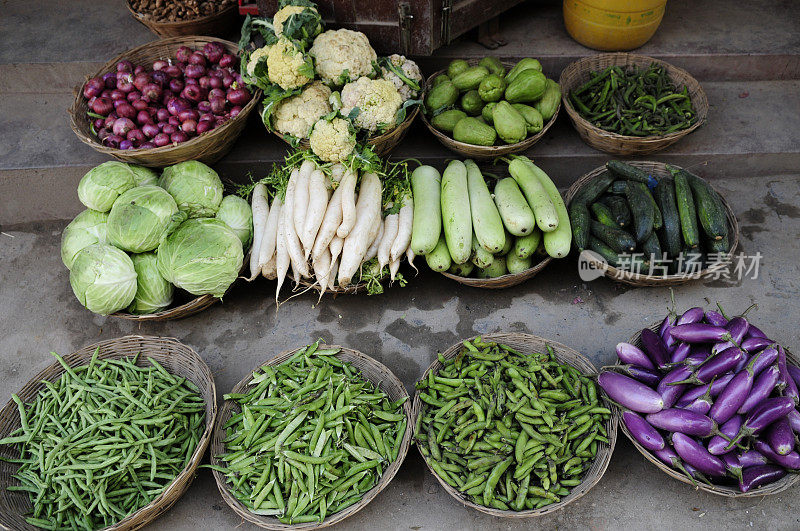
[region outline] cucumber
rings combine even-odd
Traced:
[[[414,199],[411,248],[416,255],[425,255],[431,252],[436,247],[441,231],[442,220],[441,207],[441,178],[439,172],[434,167],[422,165],[415,169],[411,175],[412,194]]]
[[[592,204],[590,208],[592,213],[593,213],[598,221],[603,224],[612,227],[618,228],[619,226],[615,220],[611,210],[608,206],[599,202],[597,202]]]
[[[509,172],[521,189],[535,215],[537,226],[544,232],[553,231],[558,227],[559,217],[552,199],[531,167],[530,160],[519,157],[512,160],[509,164]]]
[[[522,259],[530,257],[535,251],[541,241],[542,235],[541,231],[536,227],[533,232],[529,235],[516,238],[512,252]]]
[[[603,172],[595,178],[587,183],[579,189],[572,201],[572,202],[579,201],[588,205],[595,202],[612,184],[614,181],[614,176],[612,176],[610,172]]]
[[[618,254],[612,249],[598,239],[590,235],[588,242],[589,249],[598,254],[609,264],[616,267],[619,263]]]
[[[685,245],[692,249],[697,249],[699,244],[699,235],[696,209],[693,194],[684,173],[680,172],[673,175],[677,207],[681,224],[681,229]]]
[[[469,261],[462,264],[452,264],[448,271],[452,274],[458,276],[464,277],[468,277],[472,272],[475,266],[471,261]]]
[[[507,273],[506,258],[498,255],[489,267],[482,269],[477,267],[477,278],[494,278],[502,276]]]
[[[720,240],[712,239],[708,239],[705,241],[706,251],[708,254],[717,253],[728,253],[730,250],[730,240],[727,235]]]
[[[627,187],[627,184],[625,180],[616,180],[611,185],[608,190],[609,193],[620,195],[624,195]]]
[[[441,181],[441,209],[445,239],[452,261],[458,264],[468,261],[471,254],[471,243],[473,230],[467,180],[467,170],[465,165],[460,161],[453,159],[444,171]]]
[[[611,160],[606,163],[606,168],[623,179],[636,181],[644,184],[648,186],[655,186],[657,182],[655,178],[648,174],[645,170],[618,160]]]
[[[590,222],[590,231],[591,235],[599,239],[611,248],[618,253],[623,253],[635,251],[636,246],[636,242],[632,236],[621,229],[614,227],[610,227],[599,222],[592,220]]]
[[[509,253],[506,257],[506,266],[509,274],[514,274],[521,273],[531,268],[532,263],[532,259],[530,257],[526,258],[521,258],[513,253]]]
[[[659,233],[660,240],[669,257],[674,260],[679,256],[682,244],[680,218],[678,213],[675,196],[674,185],[672,179],[662,178],[656,187],[655,192],[656,199],[662,215],[662,227]]]
[[[452,262],[444,236],[445,235],[441,235],[437,244],[432,251],[425,256],[428,265],[432,270],[441,272],[448,270],[451,266]]]
[[[569,212],[573,241],[577,250],[581,251],[587,248],[588,244],[590,224],[590,218],[589,211],[585,203],[578,201],[573,201],[570,205]]]
[[[501,180],[496,184],[494,190],[495,202],[504,226],[508,232],[515,236],[524,236],[532,233],[536,227],[536,222],[534,214],[516,182],[513,178],[509,177]]]
[[[557,213],[557,226],[555,230],[548,231],[544,231],[543,242],[548,255],[554,258],[561,258],[566,256],[570,252],[572,234],[568,212],[562,197],[559,191],[547,174],[528,159],[524,158],[528,166],[533,170],[534,174],[539,181],[541,185],[546,191]],[[534,210],[536,214],[535,206]]]
[[[654,231],[660,229],[663,225],[663,221],[662,214],[659,208],[651,191],[648,188],[647,193],[652,203],[654,215],[653,227]]]
[[[490,253],[497,253],[505,244],[505,232],[503,222],[482,175],[474,161],[467,159],[464,163],[467,175],[467,184],[473,232],[483,248]]]
[[[601,198],[601,201],[611,209],[614,219],[620,227],[627,228],[632,224],[632,216],[625,199],[619,196],[608,196]]]
[[[659,239],[654,231],[647,240],[642,245],[642,251],[644,254],[644,260],[648,261],[652,264],[663,260],[663,255]]]
[[[473,233],[472,244],[472,251],[471,262],[475,265],[481,268],[486,268],[494,261],[494,255],[486,250],[479,242],[476,236]]]
[[[654,216],[653,203],[646,185],[642,183],[634,181],[628,181],[625,195],[633,218],[634,234],[637,242],[642,243],[649,237],[653,230],[654,220]]]
[[[723,204],[717,194],[704,179],[683,170],[681,172],[685,173],[696,203],[696,209],[699,221],[704,233],[710,238],[718,240],[728,236],[728,225]]]
[[[509,253],[513,247],[514,242],[514,238],[511,234],[506,232],[506,240],[505,244],[499,253],[496,254],[503,256]]]

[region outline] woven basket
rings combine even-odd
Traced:
[[[194,298],[183,304],[154,313],[139,315],[121,311],[112,314],[110,316],[122,319],[142,322],[147,321],[167,321],[180,319],[194,315],[217,303],[220,299],[210,295],[204,295]]]
[[[688,275],[671,275],[661,276],[641,274],[637,274],[619,269],[609,264],[590,259],[589,260],[596,268],[604,270],[604,276],[625,284],[642,287],[658,287],[679,285],[690,281],[712,276],[718,271],[728,266],[726,262],[715,263],[699,272]],[[728,222],[729,231],[732,235],[729,254],[733,256],[738,246],[739,240],[739,224],[729,204],[722,195],[718,194],[723,204]],[[584,175],[572,184],[566,193],[565,200],[568,206],[579,190],[587,183],[607,170],[605,166],[601,166]],[[670,174],[664,163],[651,161],[629,161],[628,164],[643,169],[658,180]]]
[[[207,35],[224,37],[229,35],[237,24],[237,16],[238,12],[237,3],[233,3],[219,12],[194,19],[170,22],[162,22],[151,19],[147,15],[134,11],[129,0],[125,3],[134,19],[147,27],[157,35],[162,38],[192,35]]]
[[[650,57],[626,53],[608,53],[583,58],[568,65],[561,74],[559,82],[566,111],[575,128],[584,142],[595,149],[617,155],[640,155],[653,153],[668,147],[704,124],[706,120],[709,107],[706,95],[698,81],[684,70]],[[646,67],[655,62],[664,67],[677,87],[687,86],[697,119],[696,123],[687,129],[663,135],[645,137],[627,136],[605,131],[593,125],[576,111],[569,100],[569,93],[591,79],[590,74],[604,69],[609,66],[633,66]]]
[[[624,422],[619,421],[621,430],[643,456],[649,461],[654,464],[666,474],[682,482],[709,493],[732,498],[738,498],[755,497],[778,493],[786,490],[800,481],[800,474],[790,473],[780,480],[765,486],[754,489],[745,493],[741,492],[736,486],[716,485],[708,485],[702,482],[694,480],[682,472],[666,465],[638,442],[629,431]],[[642,332],[637,332],[628,342],[638,347],[643,348],[640,337]],[[787,350],[787,359],[796,365],[800,365],[800,361]],[[612,408],[621,420],[622,408],[613,403]],[[648,328],[658,333],[661,322],[656,322]],[[614,369],[613,365],[607,369]]]
[[[552,257],[548,256],[530,268],[520,273],[503,275],[499,277],[482,279],[484,278],[463,277],[455,275],[446,271],[441,272],[441,274],[462,284],[472,287],[488,289],[502,289],[518,285],[526,281],[535,276],[540,272],[552,261]]]
[[[579,485],[572,488],[570,493],[558,502],[538,509],[521,511],[503,510],[483,506],[473,502],[466,496],[442,480],[431,468],[427,457],[423,456],[426,465],[445,491],[462,504],[489,515],[507,518],[525,518],[542,516],[560,509],[583,496],[600,481],[608,466],[615,446],[617,434],[618,415],[615,411],[606,423],[605,427],[608,434],[609,444],[600,446],[594,461]],[[486,341],[493,341],[507,345],[525,354],[544,352],[546,345],[550,345],[559,361],[578,369],[582,374],[594,376],[597,372],[592,363],[581,354],[566,346],[534,335],[517,333],[498,333],[481,336]],[[413,417],[415,421],[422,412],[422,403],[418,389],[413,400]],[[446,349],[442,354],[447,359],[455,357],[463,347],[460,342]],[[420,379],[424,381],[430,371],[437,372],[443,368],[437,357]],[[612,404],[603,397],[609,408]]]
[[[210,440],[217,412],[215,384],[210,369],[194,350],[172,338],[132,335],[104,341],[85,347],[63,358],[72,367],[87,364],[99,346],[99,359],[120,359],[142,353],[137,364],[141,366],[148,366],[147,356],[153,358],[172,374],[186,378],[199,388],[206,407],[205,429],[187,467],[180,473],[158,498],[106,530],[125,531],[139,529],[157,518],[171,507],[185,492],[194,478],[195,472],[203,457]],[[18,468],[16,464],[0,461],[0,528],[33,531],[40,529],[25,522],[25,516],[31,509],[27,493],[7,491],[7,487],[18,483],[12,476]],[[31,379],[17,394],[25,402],[30,402],[43,387],[42,380],[54,381],[66,371],[57,361]],[[0,439],[21,426],[16,404],[10,400],[0,412]],[[1,446],[0,458],[18,458],[16,449],[12,450],[10,446]]]
[[[180,144],[148,149],[119,150],[103,146],[96,136],[91,133],[90,121],[87,117],[88,101],[82,94],[83,82],[75,90],[75,99],[68,111],[70,115],[71,127],[80,140],[97,151],[122,161],[152,167],[163,167],[189,160],[198,160],[206,164],[212,164],[228,153],[246,124],[248,116],[256,106],[261,94],[259,90],[253,91],[251,99],[238,115],[212,130]],[[155,41],[124,52],[111,60],[98,70],[86,78],[97,77],[116,69],[116,63],[124,59],[140,64],[152,64],[155,60],[172,58],[179,47],[187,46],[193,49],[202,48],[207,42],[218,42],[231,54],[238,55],[238,47],[235,43],[212,37],[193,36],[189,37],[176,37]]]
[[[273,530],[307,530],[324,528],[340,522],[362,509],[376,497],[391,481],[399,469],[410,447],[413,429],[411,405],[407,399],[403,406],[407,421],[407,428],[400,447],[397,459],[389,465],[375,486],[365,494],[361,501],[341,511],[329,515],[320,523],[284,524],[274,517],[253,514],[233,496],[222,472],[214,470],[213,474],[219,490],[226,503],[243,519],[260,527]],[[408,396],[406,389],[396,376],[384,365],[363,353],[350,349],[336,346],[320,345],[319,349],[341,348],[341,352],[334,356],[344,362],[348,362],[361,371],[364,378],[382,389],[394,401]],[[233,401],[226,400],[222,406],[211,444],[211,465],[225,466],[224,462],[220,461],[217,456],[226,452],[225,440],[226,434],[223,427],[234,414],[238,413],[238,408]],[[282,352],[265,363],[256,367],[232,389],[231,393],[244,393],[248,383],[252,380],[254,371],[266,365],[270,366],[279,365],[291,357],[298,349]]]
[[[369,138],[366,142],[379,157],[386,157],[396,148],[406,135],[412,123],[419,113],[420,105],[415,105],[411,111],[406,116],[405,120],[395,128],[390,131],[380,135]],[[310,150],[310,143],[308,139],[301,139],[297,147],[306,150]],[[291,146],[293,144],[283,136],[284,135],[276,131],[272,131],[273,134]]]
[[[549,121],[545,123],[541,131],[518,143],[490,146],[479,146],[458,141],[433,127],[425,113],[422,113],[422,119],[428,129],[439,141],[443,145],[452,151],[473,159],[485,160],[525,151],[538,142],[555,122],[561,109],[561,102]],[[442,74],[446,73],[446,69],[442,69],[429,76],[426,82],[426,87],[430,87],[434,78]],[[466,60],[471,67],[479,64],[479,59]],[[502,62],[503,66],[508,70],[513,67],[515,63],[509,62]],[[422,95],[423,101],[427,91]]]

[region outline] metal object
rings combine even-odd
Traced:
[[[442,0],[441,15],[441,41],[443,45],[448,45],[451,41],[451,17],[453,0]]]
[[[411,7],[409,3],[405,2],[400,2],[398,5],[399,27],[400,31],[400,48],[402,54],[407,55],[412,53],[411,40],[411,34],[412,24],[414,17],[411,13]]]

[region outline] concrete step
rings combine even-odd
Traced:
[[[703,166],[696,171],[710,178],[736,178],[795,172],[800,165],[800,130],[797,126],[796,110],[800,108],[800,80],[795,81],[727,82],[709,82],[705,84],[711,107],[706,125],[661,153],[639,158],[664,161],[684,166]],[[74,190],[84,172],[108,159],[81,143],[70,129],[65,110],[72,99],[66,94],[33,95],[29,94],[10,94],[4,98],[9,110],[4,119],[7,124],[0,128],[0,197],[14,199],[0,201],[0,225],[45,220],[62,220],[74,216],[81,208]],[[591,149],[582,142],[564,112],[544,139],[527,152],[552,176],[559,186],[566,187],[581,175],[604,163],[610,155]],[[258,177],[269,171],[270,163],[282,160],[289,147],[265,131],[257,116],[251,116],[250,122],[231,152],[215,166],[226,180],[240,182],[246,180],[249,172]],[[415,158],[441,167],[455,154],[445,150],[419,121],[393,154],[393,158]]]

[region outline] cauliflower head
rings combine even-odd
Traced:
[[[311,133],[309,140],[312,151],[322,160],[328,162],[342,162],[346,160],[354,150],[356,143],[355,135],[351,133],[349,123],[345,120],[341,118],[335,118],[329,121],[323,119],[316,122]]]
[[[308,137],[313,126],[321,118],[332,111],[329,100],[332,90],[319,81],[315,81],[306,86],[300,94],[288,98],[280,102],[273,113],[273,123],[275,130],[284,134],[288,134],[301,139]]]
[[[246,69],[247,73],[251,77],[255,75],[255,70],[259,62],[267,58],[269,53],[270,46],[264,46],[253,51],[250,56]]]
[[[285,90],[292,90],[303,86],[313,79],[313,66],[300,49],[288,38],[281,36],[275,44],[269,47],[267,59],[267,65],[269,80]]]
[[[308,9],[313,9],[305,6],[293,5],[287,5],[276,12],[273,18],[273,25],[274,31],[277,36],[281,35],[283,31],[283,25],[290,16],[295,14],[299,14]]]
[[[408,80],[421,87],[423,78],[420,70],[417,64],[404,56],[396,54],[392,54],[385,59],[387,64],[382,63],[381,70],[381,78],[390,81],[398,91],[404,101],[414,98],[418,95],[419,89],[411,85],[397,73],[399,73]]]
[[[328,30],[316,37],[310,50],[310,54],[315,57],[317,72],[321,78],[326,84],[340,86],[351,79],[370,74],[373,70],[373,62],[377,60],[377,54],[371,46],[367,38],[363,33],[346,29]]]
[[[309,5],[297,5],[289,4],[279,9],[275,14],[273,18],[273,29],[276,36],[280,37],[284,32],[286,21],[293,15],[302,15],[302,21],[295,23],[287,36],[294,39],[310,40],[322,31],[322,20],[316,8]]]
[[[349,115],[355,108],[359,109],[353,120],[356,126],[372,133],[380,128],[385,131],[394,128],[397,113],[403,102],[402,98],[392,82],[381,78],[375,80],[365,77],[361,77],[354,82],[346,84],[341,92],[342,104],[342,115]]]

